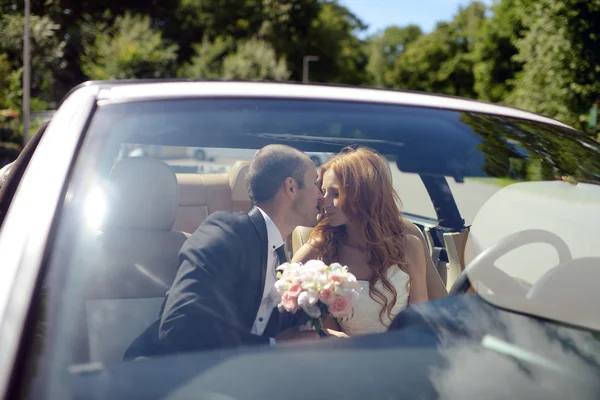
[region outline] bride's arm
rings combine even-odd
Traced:
[[[295,253],[292,259],[292,262],[297,263],[305,263],[310,260],[318,258],[318,253],[317,248],[308,242],[303,244],[299,250]]]
[[[426,265],[424,257],[424,250],[421,241],[416,236],[408,234],[410,235],[406,235],[405,250],[405,259],[409,277],[410,277],[410,283],[409,304],[415,304],[421,302],[427,301],[428,297],[426,281]]]

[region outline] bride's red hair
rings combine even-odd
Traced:
[[[334,173],[340,184],[339,195],[342,210],[351,222],[358,224],[361,242],[366,244],[366,250],[370,259],[369,265],[373,273],[369,281],[369,295],[382,306],[379,317],[383,323],[383,315],[387,312],[389,318],[393,319],[391,312],[397,300],[397,292],[387,276],[388,268],[396,263],[406,273],[404,250],[403,246],[404,228],[400,215],[400,199],[392,184],[391,172],[387,160],[375,151],[365,147],[354,149],[348,147],[324,164],[320,171],[320,178],[322,182],[324,173],[330,169]],[[327,264],[338,261],[338,248],[344,241],[346,234],[345,226],[332,227],[326,217],[322,215],[321,219],[310,235],[310,243],[318,249],[319,257]],[[375,285],[380,280],[385,290],[392,294],[391,302]]]

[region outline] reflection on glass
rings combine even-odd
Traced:
[[[107,212],[107,199],[106,194],[99,186],[95,186],[88,194],[86,199],[83,212],[86,226],[93,231],[101,229],[106,218]]]

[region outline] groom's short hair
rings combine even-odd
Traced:
[[[258,151],[250,165],[246,181],[250,198],[253,204],[259,204],[267,202],[274,198],[282,184],[288,177],[293,177],[297,182],[301,190],[304,186],[304,176],[307,170],[307,156],[300,151],[290,146],[274,144],[266,146]]]

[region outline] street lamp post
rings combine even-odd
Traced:
[[[320,57],[316,56],[313,56],[309,55],[303,57],[303,83],[308,83],[309,79],[309,62],[312,61],[318,61]]]
[[[31,83],[30,46],[30,0],[25,0],[24,32],[23,61],[23,99],[22,110],[24,131],[23,132],[23,146],[29,141],[30,112],[30,87]]]

